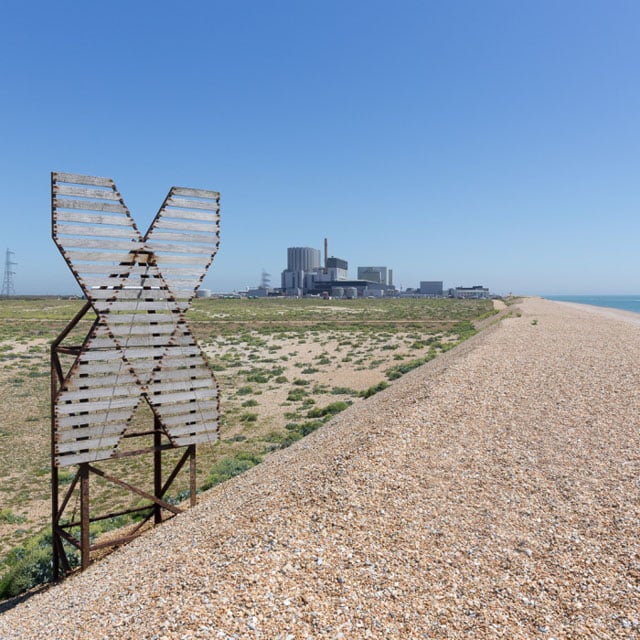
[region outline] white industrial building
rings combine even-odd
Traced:
[[[449,294],[451,297],[465,299],[486,299],[490,297],[489,289],[480,285],[476,285],[471,287],[458,287],[449,290]]]
[[[391,287],[393,286],[393,271],[384,266],[359,266],[357,272],[358,280],[363,280]]]

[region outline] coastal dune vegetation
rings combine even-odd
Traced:
[[[275,450],[284,448],[322,426],[337,413],[378,393],[407,372],[441,355],[476,332],[476,327],[495,313],[492,302],[442,299],[323,300],[319,299],[197,299],[186,317],[220,385],[221,407],[220,438],[215,444],[198,446],[197,485],[201,492],[254,466]],[[0,399],[3,409],[0,421],[0,458],[3,470],[0,491],[0,597],[10,597],[50,577],[50,440],[49,346],[84,304],[82,300],[33,299],[0,300]],[[138,506],[138,498],[98,479],[92,485],[92,501],[103,512]],[[151,489],[150,458],[140,456],[108,462],[112,471],[143,488]],[[178,503],[187,496],[188,476],[177,477],[170,500]],[[94,525],[91,536],[102,536],[108,529],[127,525],[126,519],[117,518]],[[134,419],[138,425],[153,420],[149,410],[143,406]],[[76,341],[81,342],[90,324],[90,317],[76,329]],[[168,452],[166,465],[169,469],[183,452]],[[72,472],[61,469],[61,484],[71,482]]]

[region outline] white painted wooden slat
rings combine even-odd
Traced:
[[[109,436],[102,438],[91,439],[83,441],[71,442],[60,442],[55,445],[56,452],[59,454],[80,451],[84,449],[94,450],[92,449],[112,448],[116,446],[121,436],[117,435],[118,436]]]
[[[201,247],[186,243],[180,244],[157,242],[152,238],[148,242],[149,248],[156,254],[156,258],[164,254],[171,253],[183,253],[208,255],[212,254],[215,248],[214,246]]]
[[[165,417],[163,414],[162,423],[173,431],[174,428],[179,428],[179,426],[189,421],[194,420],[211,423],[218,419],[219,416],[217,410],[208,410],[210,411],[185,414],[180,414],[173,416],[169,416]],[[191,430],[194,430],[192,425]]]
[[[170,266],[169,269],[168,274],[172,279],[177,276],[181,276],[186,278],[190,276],[192,283],[194,279],[199,279],[203,275],[201,269],[187,268],[182,268],[174,266]],[[163,276],[164,278],[164,271]]]
[[[127,407],[132,408],[138,404],[138,397],[132,398],[120,398],[105,400],[100,400],[93,402],[74,402],[67,404],[65,402],[64,393],[59,397],[55,412],[59,415],[68,415],[72,413],[89,412],[89,413],[114,409],[119,409]]]
[[[65,209],[111,213],[119,213],[126,217],[127,211],[126,207],[119,201],[109,201],[83,200],[54,196],[53,201],[53,205],[56,210]]]
[[[68,382],[65,388],[66,391],[81,391],[88,387],[94,393],[105,393],[109,391],[115,386],[132,385],[139,389],[136,379],[127,370],[119,375],[115,374],[102,375],[85,378],[74,378]]]
[[[220,217],[217,211],[211,213],[207,213],[203,211],[186,211],[179,209],[166,209],[161,212],[161,219],[163,222],[166,218],[181,220],[204,221],[215,223],[218,223]]]
[[[151,329],[155,326],[168,324],[175,325],[179,317],[178,314],[166,313],[140,313],[136,314],[122,313],[118,313],[114,311],[108,315],[109,322],[109,326],[114,333],[119,328],[115,326],[120,324],[129,325],[129,324],[142,326],[150,325]]]
[[[182,275],[176,278],[172,269],[165,270],[165,279],[168,283],[172,292],[177,295],[181,292],[183,293],[193,293],[195,286],[199,280],[200,276],[185,279]]]
[[[153,302],[143,301],[119,301],[111,303],[105,303],[105,310],[113,313],[121,311],[152,311],[156,310],[161,311],[171,311],[175,308],[175,304],[167,301],[157,301]]]
[[[155,336],[150,335],[147,332],[136,335],[130,335],[120,336],[116,338],[116,343],[121,347],[127,348],[136,347],[155,347],[167,345],[169,333],[163,335]],[[98,339],[92,341],[91,348],[102,348],[114,346],[114,340],[110,338]]]
[[[164,368],[154,375],[154,380],[149,384],[160,384],[166,382],[179,381],[193,379],[191,380],[204,380],[211,381],[213,380],[211,372],[207,367],[197,367],[199,368],[187,369]]]
[[[102,265],[103,272],[102,277],[93,275],[83,278],[84,284],[89,288],[93,288],[105,286],[115,287],[119,289],[125,284],[129,283],[128,275],[126,271],[127,267],[119,267],[121,273],[117,275],[112,273],[104,273],[105,267]]]
[[[59,455],[55,457],[55,464],[59,467],[63,467],[75,465],[87,462],[93,462],[110,458],[113,450],[111,449],[104,450],[95,450],[84,452],[80,454],[73,454]]]
[[[173,318],[164,314],[143,314],[137,313],[135,314],[129,314],[126,320],[120,321],[117,314],[112,314],[110,320],[115,321],[110,323],[111,332],[115,336],[121,336],[129,334],[158,333],[166,334],[173,333],[175,326],[175,322]],[[151,318],[161,317],[163,319],[153,321],[152,322]]]
[[[105,349],[98,351],[85,350],[79,357],[81,364],[98,361],[107,362],[113,361],[116,362],[121,361],[121,353],[114,343],[112,349]]]
[[[180,385],[177,381],[162,383],[149,383],[148,388],[149,394],[152,395],[159,392],[172,391],[176,391],[182,389],[186,391],[190,391],[199,388],[212,388],[213,383],[211,379],[202,378],[202,379],[193,380],[187,379],[180,381]]]
[[[201,401],[197,403],[178,404],[163,406],[155,409],[162,414],[163,419],[166,419],[170,416],[181,415],[189,413],[191,408],[197,412],[195,413],[203,412],[211,410],[218,411],[219,405],[217,401],[213,400],[209,400],[207,401]]]
[[[121,225],[117,227],[112,227],[102,224],[93,224],[84,226],[59,222],[57,226],[57,233],[60,235],[79,235],[83,237],[89,237],[93,236],[104,237],[110,237],[131,238],[136,236],[130,227]]]
[[[79,272],[83,274],[101,274],[103,278],[112,276],[119,277],[125,277],[131,267],[126,265],[118,265],[114,264],[113,266],[97,263],[83,263],[78,265],[77,266]],[[85,284],[88,280],[88,277],[83,277]]]
[[[58,195],[63,195],[74,196],[98,199],[114,200],[118,200],[120,199],[119,195],[110,188],[106,189],[99,189],[75,186],[62,183],[54,184],[53,192]]]
[[[215,201],[210,201],[200,200],[178,197],[169,197],[165,203],[163,210],[167,211],[167,207],[175,207],[183,209],[201,210],[218,212],[219,204]]]
[[[64,255],[71,261],[73,270],[82,272],[84,265],[79,261],[105,262],[105,272],[110,268],[109,265],[115,267],[124,262],[131,262],[133,256],[131,252],[127,250],[111,253],[95,251],[91,252],[85,251],[77,251],[73,250],[69,251],[64,247]]]
[[[185,435],[198,434],[205,432],[215,432],[217,429],[212,425],[216,424],[217,417],[205,422],[203,420],[196,424],[188,424],[171,426],[171,427],[167,429],[172,437],[184,437]],[[204,428],[202,428],[204,424]]]
[[[123,348],[122,352],[129,361],[131,362],[135,360],[147,360],[162,356],[165,352],[165,346],[157,346],[159,347],[141,348]],[[131,364],[135,367],[135,364]]]
[[[173,329],[172,325],[164,324],[150,327],[147,325],[139,326],[135,325],[114,327],[112,333],[117,343],[124,344],[129,338],[134,339],[142,339],[146,337],[151,337],[155,339],[163,339],[165,345],[172,339]]]
[[[111,250],[126,250],[130,252],[140,250],[144,246],[142,242],[135,241],[101,240],[82,238],[68,237],[70,238],[58,238],[58,242],[66,250],[67,247],[81,247],[86,250],[87,249],[95,248],[102,251]],[[112,259],[118,259],[119,255],[112,255]]]
[[[198,189],[181,187],[173,187],[171,193],[179,196],[194,197],[216,199],[220,198],[220,192],[209,190]]]
[[[134,225],[129,217],[121,215],[107,215],[99,213],[90,213],[75,211],[57,211],[55,214],[55,222],[59,223],[64,222],[77,222],[95,224],[101,224],[119,226],[123,226],[133,230]]]
[[[88,374],[90,380],[90,376],[101,374],[106,375],[119,373],[126,370],[126,364],[120,359],[116,359],[109,361],[97,362],[93,361],[80,364],[78,374]]]
[[[175,437],[174,441],[177,446],[187,446],[193,444],[208,443],[212,443],[218,440],[217,425],[212,424],[209,428],[210,430],[204,433],[200,433],[194,436]]]
[[[142,289],[126,288],[121,286],[122,280],[114,278],[104,278],[104,286],[114,288],[102,288],[88,287],[87,294],[94,300],[109,300],[114,299],[115,306],[120,302],[137,300],[149,302],[152,301],[165,300],[172,295],[167,290],[149,289]]]
[[[218,235],[206,235],[202,233],[195,234],[192,232],[188,232],[180,233],[172,231],[160,231],[157,227],[153,234],[147,241],[151,244],[158,242],[162,242],[175,241],[187,243],[190,247],[194,244],[205,244],[208,246],[213,246]]]
[[[208,223],[196,222],[189,222],[188,220],[174,221],[162,218],[156,226],[156,229],[169,230],[174,230],[186,232],[193,232],[206,233],[214,235],[218,235],[219,229],[219,225],[213,222]]]
[[[89,176],[63,172],[53,172],[52,177],[53,175],[54,184],[63,182],[70,183],[89,185],[109,187],[113,187],[114,183],[112,179],[108,178],[93,176]]]
[[[86,437],[90,438],[108,436],[116,434],[120,435],[126,430],[126,424],[119,422],[117,423],[104,424],[96,426],[66,429],[59,429],[56,434],[56,438],[57,442],[76,442],[79,437]]]
[[[205,388],[201,389],[195,389],[191,391],[171,393],[163,393],[159,395],[150,395],[149,400],[153,406],[164,406],[162,405],[184,402],[189,402],[199,400],[209,400],[214,397],[216,397],[209,388]]]
[[[129,409],[125,411],[119,411],[97,412],[87,415],[65,416],[60,416],[57,420],[57,426],[61,429],[71,428],[74,426],[86,424],[98,424],[103,425],[109,422],[117,422],[121,423],[125,421],[130,417],[133,410]]]
[[[172,349],[171,354],[167,357],[180,357],[185,355],[189,355],[193,358],[192,363],[201,366],[204,362],[204,361],[200,347],[191,334],[188,333],[183,335],[176,335],[171,344]],[[168,364],[171,360],[167,360]]]
[[[179,265],[192,264],[201,265],[205,268],[211,260],[211,256],[207,255],[203,256],[204,255],[182,255],[178,256],[169,254],[164,254],[158,251],[155,252],[156,261],[163,275],[170,274],[171,265]]]
[[[182,367],[193,368],[197,369],[201,367],[201,361],[194,355],[185,354],[183,358],[176,354],[169,355],[165,354],[162,360],[163,369],[169,370],[172,369],[179,369]]]
[[[89,400],[94,399],[101,394],[108,393],[109,397],[113,398],[121,396],[128,397],[140,395],[140,388],[133,380],[131,385],[114,385],[106,386],[102,384],[91,384],[90,388],[76,391],[65,391],[60,399],[61,402],[78,402],[81,400]],[[100,378],[95,378],[91,379],[92,383],[100,381]]]

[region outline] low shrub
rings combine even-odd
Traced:
[[[242,386],[236,391],[237,395],[247,395],[253,393],[253,388],[250,386]]]
[[[333,387],[331,390],[331,394],[336,395],[356,395],[357,393],[356,391],[350,388],[346,387]]]
[[[287,401],[293,402],[300,401],[304,399],[308,394],[304,389],[295,389],[288,392]]]
[[[208,477],[202,488],[206,490],[243,472],[258,464],[262,461],[262,457],[256,454],[249,452],[240,452],[233,456],[229,456],[221,459],[211,469]]]
[[[334,415],[346,409],[350,406],[350,403],[342,401],[338,401],[327,405],[324,407],[320,407],[312,409],[307,413],[307,417],[312,418],[316,418],[330,416]]]
[[[26,521],[26,517],[14,514],[10,508],[7,508],[0,510],[0,523],[7,524],[18,524],[22,523]]]
[[[390,368],[385,372],[388,379],[390,380],[394,380],[399,378],[406,373],[426,363],[435,358],[437,354],[434,350],[430,350],[428,354],[420,358],[414,359],[395,366]]]
[[[53,577],[52,539],[50,531],[45,531],[27,541],[23,544],[13,548],[4,559],[4,563],[7,569],[0,579],[0,599],[5,599],[13,597],[38,585],[51,581]],[[67,556],[72,567],[78,566],[79,562],[78,554],[67,549]]]
[[[370,397],[381,391],[389,386],[386,381],[382,381],[376,385],[369,387],[369,388],[359,392],[358,396],[365,399]]]

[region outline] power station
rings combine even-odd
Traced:
[[[366,296],[381,297],[395,289],[392,283],[392,271],[386,267],[358,267],[358,279],[349,280],[347,260],[329,255],[328,238],[324,239],[324,259],[321,264],[321,250],[309,247],[291,247],[287,249],[287,268],[282,272],[281,279],[282,292],[287,296],[318,295],[352,298]]]

